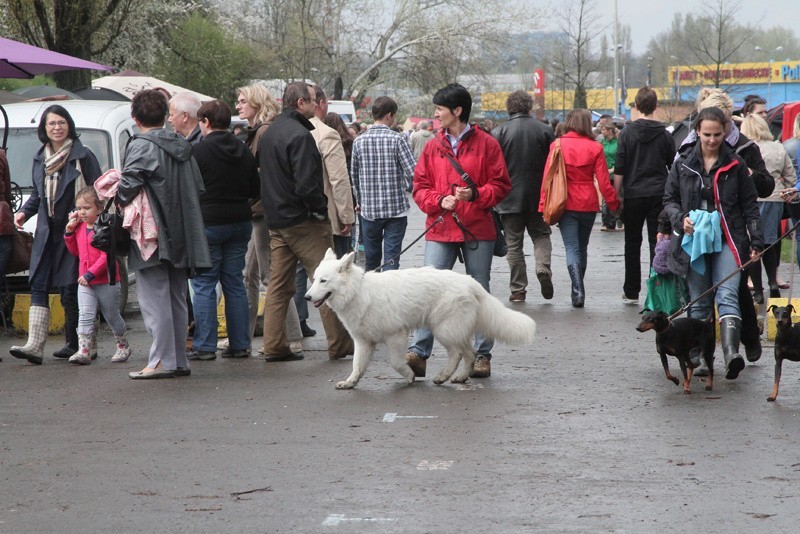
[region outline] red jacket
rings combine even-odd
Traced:
[[[93,231],[87,231],[86,224],[81,222],[72,234],[65,234],[64,238],[67,248],[71,254],[79,258],[79,276],[83,276],[86,272],[91,272],[94,277],[89,283],[93,285],[105,284],[109,283],[107,264],[107,254],[91,246],[91,240],[93,235]],[[120,270],[118,266],[116,280],[119,281],[120,277]]]
[[[494,240],[496,236],[491,208],[504,199],[510,191],[511,184],[500,145],[493,137],[474,125],[459,143],[456,160],[477,186],[477,197],[470,201],[459,201],[454,213],[476,240]],[[435,225],[426,235],[427,240],[443,242],[465,242],[465,236],[461,229],[457,226],[450,210],[444,210],[439,204],[445,196],[453,194],[453,186],[467,187],[446,156],[448,152],[453,155],[443,130],[426,144],[415,168],[413,198],[422,211],[427,214],[426,227],[431,225],[440,214],[446,212],[442,223]]]
[[[599,201],[594,182],[596,177],[602,195],[611,210],[616,211],[619,207],[619,201],[610,180],[602,145],[596,141],[570,131],[561,137],[561,147],[567,173],[568,195],[565,209],[570,211],[587,212],[599,212]],[[543,212],[546,191],[543,187],[538,211]],[[550,166],[549,158],[544,171],[546,176]]]

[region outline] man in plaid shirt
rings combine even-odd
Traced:
[[[382,270],[399,269],[399,256],[407,225],[407,216],[411,206],[406,193],[411,187],[415,162],[407,137],[389,128],[394,122],[398,107],[394,100],[382,95],[373,102],[372,113],[375,124],[366,132],[355,139],[352,150],[351,173],[361,220],[361,225],[365,256],[365,271],[374,270],[381,265],[381,248],[383,244],[383,260],[388,263]]]

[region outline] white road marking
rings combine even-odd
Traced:
[[[323,526],[338,526],[343,523],[366,523],[389,522],[397,521],[397,519],[391,518],[356,518],[358,517],[349,518],[342,514],[330,514],[322,523]]]
[[[397,419],[428,419],[437,418],[437,416],[401,416],[396,413],[386,413],[383,418],[383,422],[393,422]]]
[[[454,461],[432,461],[424,460],[418,464],[417,467],[418,470],[447,470],[453,465]]]

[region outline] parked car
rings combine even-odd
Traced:
[[[334,112],[338,114],[347,126],[349,126],[356,120],[356,111],[353,102],[349,101],[335,100],[328,100],[328,112]]]
[[[128,140],[134,135],[136,126],[131,118],[131,102],[76,100],[13,103],[3,106],[7,120],[0,130],[0,135],[5,138],[7,129],[7,154],[13,189],[15,184],[19,188],[17,198],[21,200],[12,207],[17,212],[32,193],[32,164],[34,156],[41,146],[36,132],[43,111],[55,103],[64,107],[73,118],[82,143],[94,152],[103,171],[113,168],[120,169]],[[9,293],[29,292],[28,276],[26,272],[6,276]],[[120,305],[123,310],[127,302],[129,279],[125,261],[120,261],[121,271],[121,287]],[[25,222],[24,228],[33,233],[36,224],[34,217]]]

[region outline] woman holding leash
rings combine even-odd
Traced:
[[[671,250],[674,268],[686,278],[692,301],[734,271],[764,247],[755,185],[749,174],[747,165],[725,141],[726,126],[729,120],[721,109],[707,106],[698,113],[693,126],[697,141],[691,150],[683,151],[671,169],[666,184],[664,200],[665,211],[678,238],[672,240]],[[710,319],[714,300],[719,312],[720,332],[727,379],[736,379],[746,364],[738,352],[742,322],[738,295],[741,273],[737,274],[718,286],[714,297],[711,293],[694,304],[690,310],[691,317],[703,320]]]
[[[492,136],[468,122],[472,105],[471,95],[462,85],[452,83],[436,92],[432,101],[436,107],[435,116],[441,123],[441,129],[435,138],[426,144],[415,169],[413,197],[421,210],[427,214],[426,226],[431,228],[426,237],[424,265],[440,269],[452,269],[457,258],[463,260],[466,272],[489,291],[490,272],[496,233],[491,209],[510,193],[511,184],[500,145]],[[427,359],[431,353],[434,339],[430,329],[415,330],[406,360],[417,377],[424,377]],[[490,363],[493,340],[476,334],[475,345],[478,356],[472,377],[481,378],[490,376]],[[465,180],[456,167],[461,167],[469,180]],[[434,223],[442,215],[442,223]]]
[[[25,346],[14,346],[9,350],[13,356],[41,366],[50,322],[49,294],[52,287],[58,287],[65,314],[65,346],[52,355],[57,358],[69,358],[78,351],[78,300],[77,296],[78,260],[68,252],[63,235],[71,213],[75,207],[76,193],[87,185],[91,185],[102,174],[95,154],[79,140],[74,121],[65,108],[59,105],[52,105],[43,112],[38,127],[38,136],[43,145],[34,157],[32,174],[33,192],[14,220],[19,228],[33,215],[37,217],[29,274],[31,290],[31,305],[29,311],[29,335]]]
[[[603,147],[596,142],[592,131],[591,114],[587,109],[574,109],[568,114],[565,125],[566,132],[559,140],[567,176],[567,194],[566,209],[559,222],[559,227],[565,247],[568,270],[572,284],[571,295],[572,307],[583,308],[585,299],[584,278],[587,267],[587,255],[589,238],[600,206],[594,183],[596,179],[601,192],[611,211],[616,212],[619,208],[619,202],[611,182]],[[547,196],[547,191],[543,186],[538,210],[543,211]],[[552,161],[549,157],[544,172],[546,177]]]

